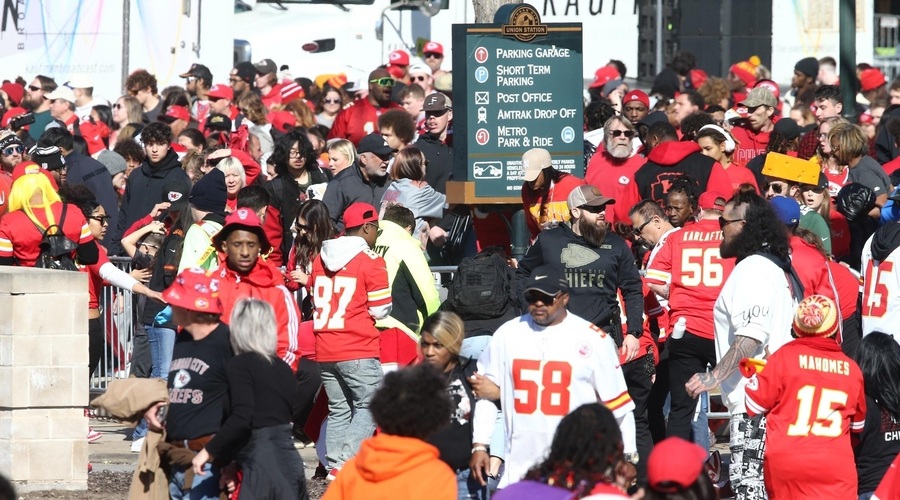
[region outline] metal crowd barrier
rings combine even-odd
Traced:
[[[101,291],[100,298],[101,317],[104,321],[104,339],[103,354],[99,364],[91,375],[89,391],[94,392],[101,392],[105,391],[110,381],[117,378],[127,378],[130,373],[130,363],[133,351],[134,321],[133,294],[129,291],[106,285]],[[110,257],[110,261],[120,269],[126,272],[131,272],[131,259],[126,257]]]

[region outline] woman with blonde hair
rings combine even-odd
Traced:
[[[125,126],[132,123],[141,124],[143,119],[143,111],[142,106],[136,98],[130,95],[123,95],[112,105],[112,125],[109,140],[109,149],[114,148],[115,144],[118,139],[118,135]]]
[[[352,165],[356,161],[357,155],[356,149],[352,142],[346,139],[337,139],[330,142],[328,146],[329,165],[334,177],[341,171]]]
[[[95,264],[99,257],[99,252],[85,218],[76,206],[63,203],[52,182],[50,175],[32,161],[16,166],[16,170],[24,173],[14,178],[9,197],[9,212],[0,219],[0,265],[17,265],[27,267],[35,267],[41,254],[40,245],[45,233],[52,235],[62,234],[78,247],[66,255],[69,261],[84,264]]]
[[[227,193],[226,212],[232,212],[236,210],[237,196],[238,192],[247,184],[247,176],[244,167],[237,158],[229,156],[224,158],[217,163],[215,166],[225,174],[225,181]]]
[[[426,440],[440,450],[440,458],[457,473],[457,483],[459,498],[487,499],[487,486],[482,486],[471,474],[469,467],[472,444],[472,418],[475,406],[475,396],[469,380],[477,370],[477,360],[460,357],[465,331],[463,321],[457,314],[445,311],[438,311],[427,318],[423,324],[419,345],[422,362],[433,366],[447,377],[447,391],[452,403],[449,424]]]
[[[234,456],[235,467],[226,467],[222,472],[222,480],[230,491],[234,489],[234,478],[238,467],[242,473],[240,497],[294,499],[308,499],[303,463],[295,449],[291,433],[291,419],[296,383],[291,367],[276,355],[277,336],[274,310],[270,304],[259,299],[245,298],[236,303],[229,320],[230,342],[235,355],[227,362],[226,369],[231,406],[227,417],[218,431],[192,460],[194,474],[204,475],[204,464],[225,455]]]

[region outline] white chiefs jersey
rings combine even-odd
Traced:
[[[880,230],[869,238],[864,247],[862,254],[861,266],[863,281],[861,285],[862,299],[861,315],[863,336],[875,331],[879,331],[893,336],[895,340],[900,341],[900,248],[895,249],[883,260],[879,261],[874,259],[872,253],[872,243],[874,238],[879,235]]]
[[[557,427],[563,417],[584,404],[602,402],[619,419],[630,413],[635,406],[629,395],[613,339],[591,323],[568,312],[566,317],[559,325],[544,327],[536,324],[528,314],[507,322],[498,329],[478,361],[478,371],[500,387],[505,431],[506,471],[499,487],[519,481],[530,468],[545,458]]]

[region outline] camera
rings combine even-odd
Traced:
[[[9,126],[12,131],[17,132],[25,126],[35,123],[35,118],[33,113],[29,112],[30,113],[23,114],[10,119]]]

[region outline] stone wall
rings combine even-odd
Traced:
[[[53,489],[85,490],[87,486],[88,446],[86,439],[89,419],[83,415],[88,402],[88,310],[87,275],[83,273],[0,266],[0,473],[13,481],[19,492]]]

